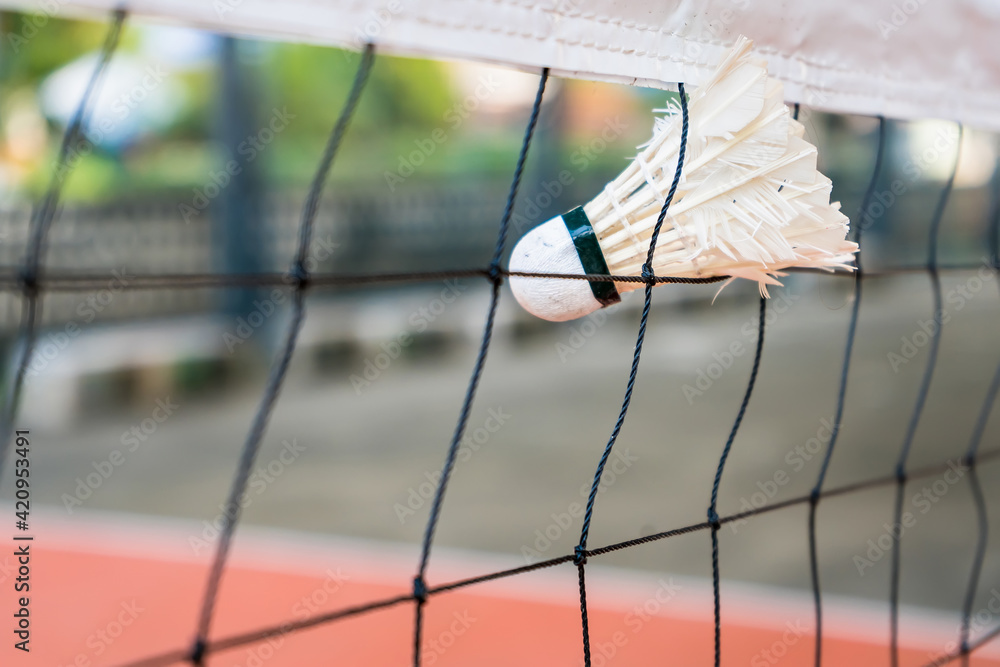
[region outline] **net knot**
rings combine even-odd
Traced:
[[[652,286],[655,285],[655,275],[651,266],[649,263],[645,263],[642,265],[641,276],[645,283]]]
[[[487,276],[490,281],[494,284],[499,284],[502,282],[503,272],[501,268],[498,263],[492,263],[489,268],[487,272]]]
[[[895,478],[899,484],[904,484],[908,481],[908,477],[904,465],[900,464],[895,468]]]
[[[708,510],[708,521],[713,531],[718,531],[721,527],[720,517],[717,513],[713,507]]]
[[[289,273],[292,282],[298,290],[303,290],[309,285],[309,273],[302,261],[296,261]]]
[[[189,658],[193,665],[202,665],[205,654],[207,648],[207,644],[204,638],[200,637],[196,639]]]
[[[422,576],[416,576],[413,581],[413,596],[420,604],[424,604],[428,596],[428,592],[426,584]]]
[[[810,494],[810,504],[814,506],[818,504],[821,496],[820,488],[814,488]]]
[[[962,464],[968,468],[972,468],[976,466],[976,455],[973,453],[967,453],[962,459]]]
[[[586,564],[587,560],[587,553],[585,548],[581,545],[577,545],[574,549],[574,564],[578,566]]]
[[[33,297],[37,295],[39,290],[37,270],[32,267],[24,267],[20,273],[19,280],[22,286],[23,291],[26,296]]]

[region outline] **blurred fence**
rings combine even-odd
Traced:
[[[286,192],[265,199],[264,228],[245,230],[261,240],[267,251],[262,266],[244,267],[226,266],[224,248],[227,240],[210,213],[186,221],[176,199],[118,201],[95,205],[66,205],[51,230],[44,267],[58,267],[58,271],[108,275],[108,288],[90,293],[49,294],[44,301],[44,325],[59,326],[80,318],[110,321],[205,313],[225,308],[221,293],[211,290],[120,291],[121,284],[137,274],[230,273],[286,270],[294,250],[303,197]],[[324,201],[317,220],[312,271],[345,273],[422,270],[447,266],[459,267],[480,264],[492,245],[492,226],[498,214],[493,204],[504,186],[486,183],[457,188],[425,188],[389,198],[372,191],[343,195]],[[0,266],[5,270],[17,269],[26,245],[31,206],[26,204],[0,208]],[[16,292],[0,293],[1,328],[9,330],[18,320],[20,297]]]

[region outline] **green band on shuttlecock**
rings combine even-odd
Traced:
[[[610,274],[609,270],[595,232],[589,219],[582,207],[578,207],[562,215],[563,220],[569,232],[579,256],[582,265],[586,274]],[[613,282],[590,281],[590,286],[595,299],[603,306],[608,306],[620,302],[620,296]]]

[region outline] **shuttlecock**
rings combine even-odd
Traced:
[[[697,88],[689,99],[689,132],[681,178],[659,236],[652,263],[655,275],[698,278],[726,276],[757,281],[763,296],[787,267],[849,268],[858,245],[846,240],[849,222],[837,202],[830,203],[831,181],[817,170],[817,148],[803,138],[804,130],[783,102],[783,84],[767,76],[766,62],[751,55],[752,41],[742,36],[706,83]],[[653,137],[620,175],[592,201],[529,231],[514,248],[509,265],[510,272],[639,276],[647,256],[651,235],[675,174],[682,132],[678,106],[656,119]],[[644,287],[643,283],[608,282],[512,276],[509,285],[524,309],[548,321],[572,320],[618,301],[620,293]]]

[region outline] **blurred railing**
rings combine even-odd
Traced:
[[[266,199],[263,229],[247,229],[268,248],[261,265],[249,267],[225,266],[223,246],[227,241],[214,221],[211,208],[187,217],[176,199],[125,200],[96,205],[67,205],[52,226],[43,266],[108,276],[108,289],[87,293],[46,295],[43,325],[56,327],[80,318],[105,322],[212,312],[226,308],[222,293],[211,290],[118,291],[119,284],[137,274],[219,273],[285,271],[293,254],[303,197],[292,194],[279,194]],[[311,271],[344,273],[429,270],[482,264],[492,245],[492,226],[499,213],[493,204],[503,187],[486,183],[460,188],[425,188],[392,198],[375,191],[343,195],[324,201],[317,220]],[[25,248],[31,205],[24,204],[0,208],[0,268],[18,267]],[[17,323],[21,300],[17,292],[0,293],[0,330],[10,330]],[[325,292],[327,299],[337,294]]]

